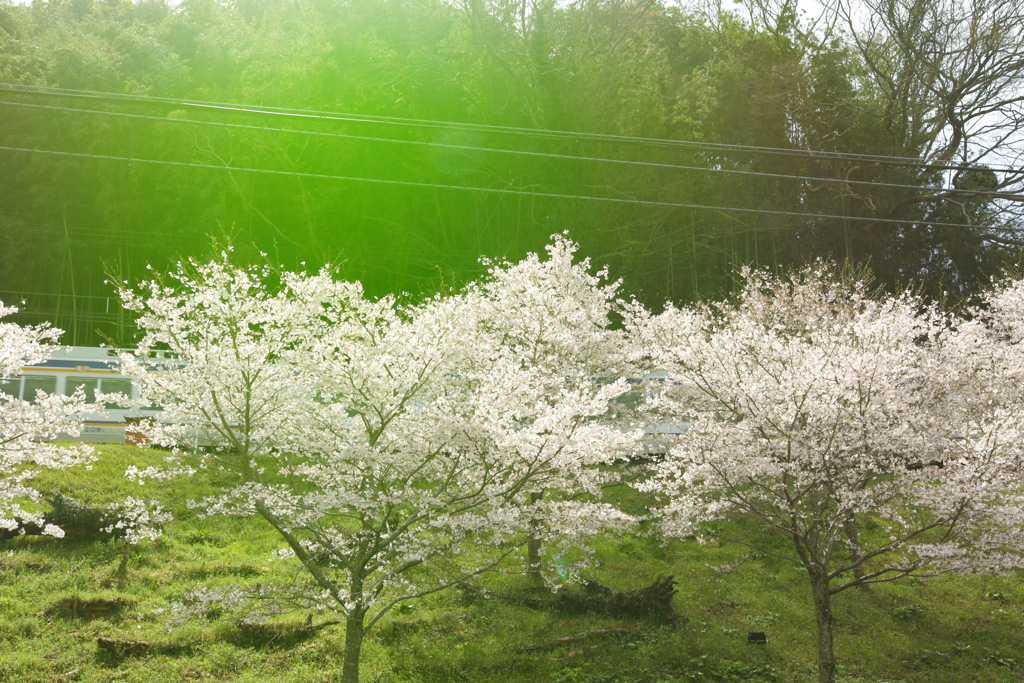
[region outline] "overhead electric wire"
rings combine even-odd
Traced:
[[[66,229],[72,242],[94,244],[97,239],[117,239],[119,244],[136,247],[151,247],[155,244],[149,237],[156,236],[174,240],[196,236],[179,233],[153,232],[147,228],[144,232],[121,228],[67,225],[62,224],[29,222],[17,220],[11,223],[10,227],[28,227],[51,231],[63,234]],[[389,246],[388,253],[392,255],[409,256],[428,256],[441,257],[461,253],[453,249],[397,248]],[[344,256],[351,254],[379,255],[379,249],[349,245],[336,249],[341,260],[338,265],[344,262]],[[277,257],[286,255],[303,259],[303,253],[289,247],[275,250],[280,252]]]
[[[87,299],[112,300],[117,297],[105,296],[78,294],[51,292],[47,293],[43,292],[38,292],[14,290],[0,290],[0,294],[14,294],[20,296],[50,296],[67,297],[81,299]]]
[[[879,218],[735,207],[599,196],[540,192],[502,188],[492,188],[353,176],[220,165],[130,157],[7,146],[0,146],[0,150],[79,158],[87,158],[169,166],[231,171],[332,180],[436,189],[589,201],[666,208],[678,208],[782,216],[815,219],[831,219],[890,224],[909,225],[924,223],[932,226],[973,228],[995,230],[998,226],[990,226],[912,219]]]
[[[17,220],[13,220],[12,225],[47,229],[57,231],[63,231],[67,226],[73,234],[82,233],[92,233],[103,236],[126,237],[139,237],[151,243],[150,237],[163,237],[171,239],[178,239],[182,238],[182,233],[159,232],[153,231],[147,228],[144,234],[127,232],[117,229],[112,229],[105,227],[64,225],[55,223],[42,223]]]
[[[0,82],[0,92],[8,92],[37,95],[167,104],[183,107],[330,121],[365,123],[434,129],[454,129],[525,136],[579,140],[583,139],[601,141],[650,145],[666,148],[696,148],[702,151],[715,150],[842,160],[891,165],[922,167],[931,170],[976,170],[975,166],[968,164],[930,163],[919,158],[853,153],[706,142],[596,133],[443,121],[402,117],[392,117],[266,106],[261,106],[117,93],[78,89],[57,88]],[[987,170],[1015,174],[1024,174],[1024,168],[986,166]]]
[[[96,322],[122,322],[126,314],[115,312],[110,313],[94,311],[86,311],[79,314],[83,322],[87,321]],[[65,311],[60,309],[26,309],[18,312],[19,317],[33,316],[34,317],[41,317],[49,321],[69,316],[69,311]]]
[[[922,193],[986,196],[1012,200],[1024,200],[1024,195],[996,190],[977,190],[957,188],[939,188],[916,185],[864,180],[798,175],[645,161],[530,151],[426,141],[401,139],[286,128],[281,128],[224,122],[187,119],[170,119],[158,116],[6,101],[0,99],[0,106],[11,106],[157,121],[163,123],[176,123],[209,126],[354,140],[478,152],[485,152],[573,161],[592,162],[696,172],[725,174],[820,183],[913,190]]]

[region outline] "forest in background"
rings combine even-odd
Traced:
[[[1019,258],[1024,175],[1020,162],[1024,63],[1024,0],[840,0],[816,17],[801,13],[794,0],[675,4],[656,0],[50,0],[21,4],[0,0],[0,301],[25,301],[19,323],[51,322],[66,331],[65,344],[130,343],[138,333],[105,279],[137,281],[154,269],[232,243],[242,260],[268,258],[291,268],[337,264],[345,278],[361,280],[370,293],[429,293],[480,274],[479,256],[516,259],[563,230],[648,305],[716,296],[728,290],[737,264],[782,268],[823,256],[868,264],[886,287],[914,285],[930,296],[960,301]]]

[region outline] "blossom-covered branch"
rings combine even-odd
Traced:
[[[259,515],[275,528],[305,571],[302,595],[346,616],[345,681],[357,681],[360,646],[366,629],[399,601],[438,590],[494,566],[529,535],[542,532],[569,539],[628,518],[595,500],[602,477],[599,467],[630,452],[634,435],[604,422],[626,383],[594,381],[623,363],[607,318],[617,289],[602,275],[590,275],[588,262],[574,263],[575,246],[559,236],[549,248],[547,260],[533,254],[521,263],[494,265],[485,279],[462,292],[405,305],[392,297],[370,300],[357,283],[338,281],[329,270],[308,274],[231,266],[229,255],[209,264],[189,263],[122,296],[145,332],[137,353],[122,356],[123,370],[139,380],[144,399],[166,407],[159,422],[145,426],[154,442],[176,448],[168,471],[132,474],[181,475],[201,469],[218,469],[225,484],[217,494],[193,503],[204,514]],[[155,347],[171,349],[176,359],[159,365],[141,361]],[[543,501],[541,493],[559,492]]]
[[[842,590],[921,572],[950,571],[996,571],[1024,566],[1022,474],[1024,425],[1019,386],[1020,352],[1005,345],[1017,335],[1005,332],[1021,309],[1014,303],[1012,316],[1002,315],[1019,290],[1007,289],[993,303],[994,322],[986,325],[979,311],[973,323],[951,320],[913,295],[873,296],[863,278],[820,263],[783,279],[749,270],[735,302],[680,309],[671,306],[657,317],[635,308],[629,324],[648,362],[667,371],[679,382],[657,400],[660,408],[692,426],[641,487],[664,499],[662,530],[673,537],[702,533],[702,523],[735,512],[755,514],[769,531],[791,540],[790,558],[807,571],[816,603],[821,681],[833,681],[830,596]]]
[[[16,531],[27,525],[38,526],[48,535],[63,536],[60,527],[46,523],[40,510],[41,496],[32,484],[33,477],[42,469],[61,469],[87,463],[92,459],[91,449],[85,445],[60,446],[50,442],[61,434],[73,437],[80,433],[82,414],[90,409],[81,390],[71,396],[47,395],[40,391],[31,402],[0,392],[0,529]],[[0,321],[0,383],[19,373],[23,367],[39,363],[47,358],[61,331],[45,325],[27,327]],[[0,319],[18,311],[0,303]]]

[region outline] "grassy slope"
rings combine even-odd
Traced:
[[[619,590],[637,587],[669,573],[680,582],[675,608],[685,621],[675,628],[592,615],[576,616],[530,606],[506,597],[524,587],[517,576],[492,576],[484,582],[490,593],[451,591],[418,602],[385,618],[364,647],[363,680],[384,682],[477,681],[481,682],[598,681],[625,683],[692,681],[810,681],[814,671],[815,645],[809,591],[801,574],[781,561],[756,557],[741,547],[677,543],[662,545],[646,537],[603,540],[594,550],[601,563],[592,576]],[[226,518],[199,520],[184,507],[184,498],[203,494],[198,479],[184,495],[165,483],[136,489],[119,479],[125,465],[158,463],[160,453],[111,446],[91,471],[52,474],[42,487],[66,490],[84,503],[103,504],[131,494],[164,499],[178,517],[160,541],[134,549],[127,579],[117,577],[122,551],[118,542],[74,542],[43,538],[19,538],[0,545],[0,681],[180,681],[184,680],[279,681],[331,681],[341,672],[341,628],[337,626],[293,645],[240,631],[229,614],[171,627],[168,604],[199,584],[233,585],[266,582],[288,574],[290,563],[270,559],[280,542],[257,520]],[[876,587],[870,594],[851,590],[836,598],[837,650],[843,682],[1020,681],[1024,669],[1024,584],[1015,577],[954,577]],[[143,640],[178,647],[168,653],[109,660],[98,653],[97,637]],[[88,619],[59,611],[62,600],[100,598],[127,600],[119,615]],[[609,627],[626,628],[628,633],[599,634],[545,650],[525,652],[522,647]],[[768,647],[746,644],[746,633],[766,631]],[[298,625],[307,615],[285,617]]]

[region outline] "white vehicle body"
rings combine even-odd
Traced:
[[[131,379],[117,372],[119,349],[91,347],[60,347],[45,361],[37,365],[23,367],[18,375],[0,381],[0,392],[32,402],[40,390],[48,394],[72,395],[79,388],[83,389],[88,401],[93,402],[97,393],[126,395],[134,399],[138,397],[138,391]],[[100,443],[120,443],[125,441],[126,418],[142,418],[160,414],[158,409],[136,410],[107,403],[104,412],[84,415],[81,433],[75,440]]]
[[[119,373],[117,356],[122,350],[114,348],[90,347],[59,347],[44,363],[24,367],[18,375],[6,380],[0,380],[0,392],[28,401],[34,400],[38,389],[48,394],[71,395],[80,387],[85,391],[87,401],[94,402],[97,391],[104,394],[123,394],[133,399],[139,398],[138,390],[131,378]],[[85,415],[80,436],[73,440],[98,443],[125,443],[126,419],[152,417],[160,414],[160,408],[143,409],[127,409],[117,405],[107,404],[103,413]],[[644,425],[643,449],[646,454],[661,454],[670,449],[675,439],[687,429],[688,424],[656,423]],[[638,401],[641,394],[665,382],[665,373],[651,373],[641,378],[631,378],[627,380]],[[172,359],[171,355],[163,356],[157,351],[152,362],[166,362]]]

